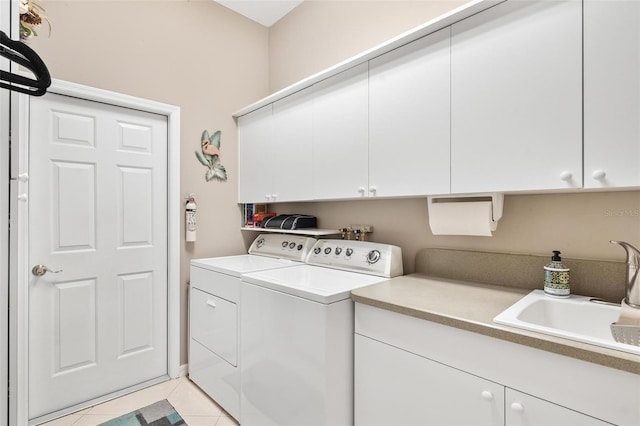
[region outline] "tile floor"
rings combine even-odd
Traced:
[[[43,424],[42,426],[93,426],[130,412],[163,399],[167,399],[189,426],[235,426],[239,424],[186,377],[182,377],[155,385],[150,387],[63,417]]]

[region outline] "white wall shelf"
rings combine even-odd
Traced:
[[[246,231],[273,233],[295,234],[298,235],[308,235],[317,237],[322,236],[336,235],[341,234],[341,230],[325,229],[311,228],[307,228],[292,230],[280,229],[276,229],[256,227],[241,227],[241,230]]]

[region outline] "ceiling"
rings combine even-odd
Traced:
[[[216,2],[261,24],[266,27],[270,27],[305,0],[213,0]]]

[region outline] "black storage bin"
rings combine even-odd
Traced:
[[[265,219],[262,223],[262,228],[273,229],[281,229],[292,230],[306,228],[317,228],[317,220],[315,216],[304,215],[300,214],[283,214]]]

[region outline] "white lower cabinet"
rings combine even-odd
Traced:
[[[355,303],[354,421],[359,426],[390,425],[517,425],[540,426],[603,425],[607,424],[640,425],[640,376],[490,337],[373,307]]]
[[[577,426],[600,425],[606,425],[607,423],[594,418],[518,391],[507,388],[505,397],[506,411],[506,419],[505,424],[511,426],[527,426],[534,425],[557,426]]]
[[[356,334],[355,339],[355,425],[371,426],[378,425],[480,425],[504,425],[504,395],[503,386],[497,384],[406,351]]]

